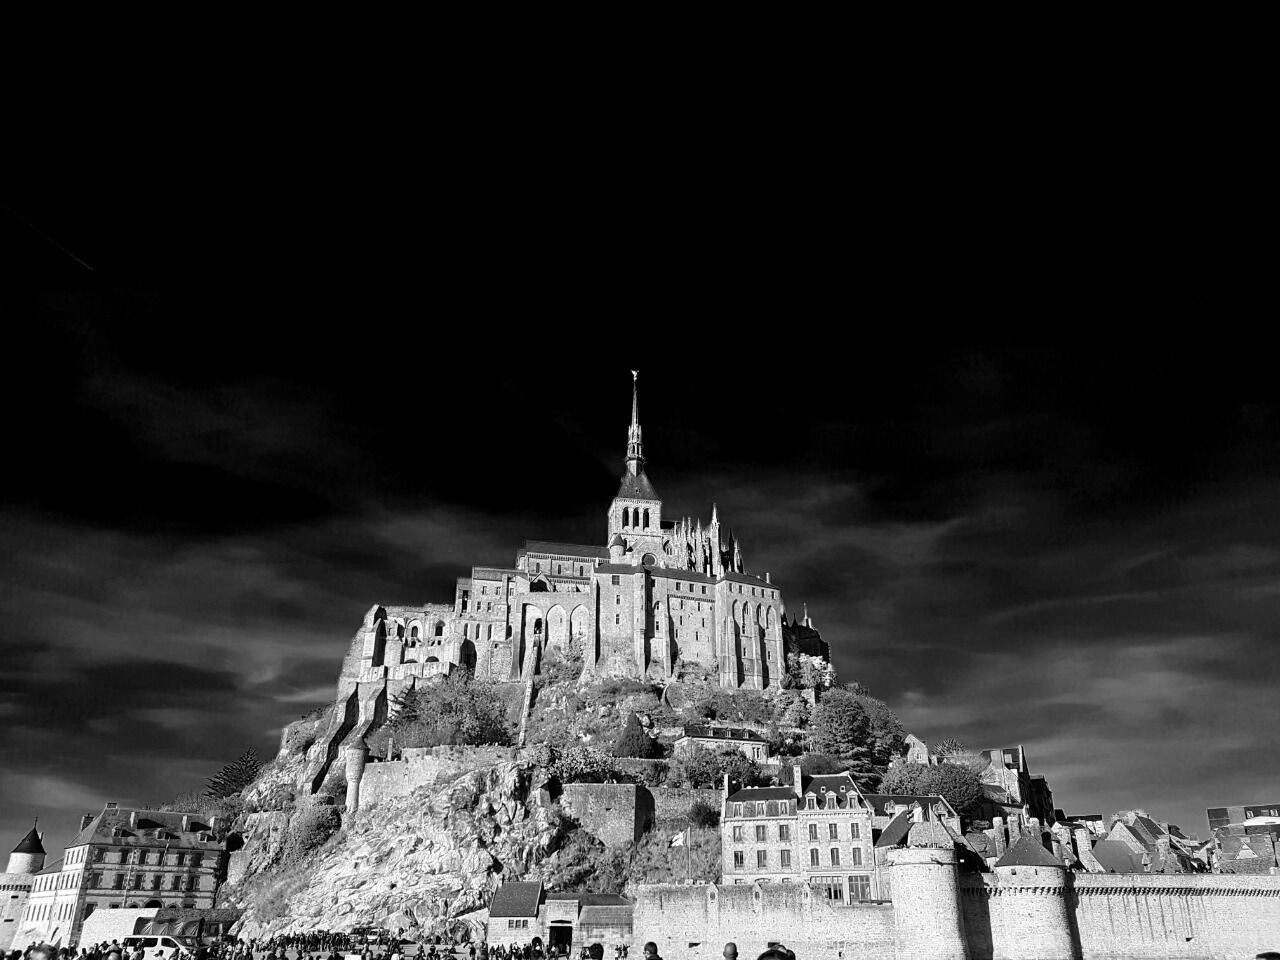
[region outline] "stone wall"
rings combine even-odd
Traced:
[[[83,923],[80,931],[79,942],[82,946],[115,940],[123,941],[125,937],[132,936],[137,928],[139,920],[147,921],[153,919],[158,912],[157,908],[123,908],[119,909],[96,909]]]
[[[365,767],[360,787],[360,806],[364,808],[389,798],[405,796],[422,787],[431,786],[452,779],[479,768],[515,759],[516,752],[513,748],[499,747],[442,747],[404,749],[402,760],[368,763]]]
[[[1073,874],[1061,893],[1048,884],[1038,891],[1004,889],[1008,886],[992,875],[967,878],[961,889],[970,960],[1011,960],[1040,955],[1027,952],[1029,934],[1042,932],[1047,915],[1063,910],[1077,954],[1067,960],[1214,960],[1220,957],[1249,957],[1280,944],[1280,877],[1252,878],[1217,875],[1105,875]]]
[[[860,960],[895,960],[893,907],[883,904],[831,906],[805,884],[683,885],[640,886],[636,890],[633,945],[654,941],[663,957],[678,957],[682,960],[718,960],[725,942],[736,942],[740,958],[757,956],[773,941],[783,942],[805,960],[856,956]]]
[[[654,823],[653,797],[647,789],[633,784],[574,783],[564,785],[560,799],[562,807],[576,819],[586,831],[610,847],[622,846],[635,841]]]
[[[1247,877],[1224,875],[1078,875],[1074,876],[1075,920],[1085,960],[1143,960],[1224,957],[1251,957],[1262,951],[1280,949],[1280,877]]]
[[[721,811],[724,796],[721,789],[659,787],[649,790],[653,798],[655,823],[660,823],[685,819],[689,809],[694,803],[703,802],[716,812]]]

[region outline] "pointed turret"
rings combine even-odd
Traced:
[[[628,473],[633,476],[643,471],[643,465],[645,461],[642,448],[642,433],[638,418],[638,370],[632,370],[633,378],[633,401],[631,423],[629,429],[627,454],[625,460]]]
[[[812,628],[812,624],[807,609],[807,601],[803,605],[803,617],[802,622],[804,627]]]
[[[42,843],[42,836],[38,830],[38,818],[34,822],[32,828],[23,838],[14,849],[9,858],[6,873],[35,873],[43,869],[46,853]]]

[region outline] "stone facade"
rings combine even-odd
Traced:
[[[536,941],[556,952],[562,947],[575,956],[582,948],[596,943],[609,947],[631,943],[633,930],[633,903],[624,897],[605,894],[546,892],[539,882],[504,883],[495,894],[490,905],[485,941],[491,946],[525,946]]]
[[[709,521],[664,518],[664,505],[646,474],[635,393],[620,490],[608,509],[602,546],[526,540],[511,567],[477,566],[456,582],[453,602],[410,605],[373,604],[351,640],[338,680],[335,711],[308,754],[311,791],[319,790],[347,739],[365,737],[384,721],[396,697],[419,684],[459,669],[492,681],[528,681],[540,672],[543,659],[570,652],[582,658],[587,673],[603,677],[679,679],[685,671],[712,677],[724,688],[766,689],[780,684],[790,655],[827,656],[826,646],[810,623],[787,622],[782,592],[769,576],[747,573],[739,541],[721,520],[714,504]]]
[[[892,903],[836,904],[805,883],[753,883],[744,885],[642,886],[636,889],[633,944],[655,941],[662,956],[715,960],[728,940],[737,944],[740,957],[755,956],[773,942],[781,942],[807,960],[1045,960],[1216,960],[1229,957],[1251,957],[1280,943],[1280,877],[1182,876],[1175,877],[1080,875],[1055,867],[1002,869],[993,874],[959,874],[954,852],[936,847],[906,847],[893,850],[890,860],[895,896]]]
[[[22,943],[57,939],[73,944],[78,942],[81,924],[94,910],[160,907],[213,908],[226,855],[216,822],[207,824],[194,815],[124,808],[108,803],[101,813],[84,817],[80,832],[65,849],[61,859],[37,873],[14,941]]]
[[[726,797],[721,820],[724,882],[739,885],[758,881],[807,882],[825,898],[839,904],[879,899],[873,843],[873,809],[865,802],[849,774],[803,777],[798,766],[793,768],[793,781],[802,787],[744,788]]]
[[[647,788],[631,784],[572,783],[563,785],[560,801],[562,808],[576,819],[587,832],[599,839],[608,847],[620,847],[637,841],[654,823],[653,797]]]

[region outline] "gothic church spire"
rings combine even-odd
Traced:
[[[633,476],[642,471],[645,460],[643,454],[641,429],[638,418],[638,370],[632,370],[633,378],[633,401],[631,422],[628,434],[628,443],[626,461],[627,473]]]

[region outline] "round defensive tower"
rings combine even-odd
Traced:
[[[346,777],[347,786],[346,793],[346,812],[353,815],[359,808],[359,802],[360,784],[367,761],[369,752],[366,744],[362,738],[345,747]]]
[[[954,848],[931,847],[903,847],[888,851],[891,874],[896,953],[897,960],[969,960],[961,910],[957,857]]]
[[[1076,960],[1080,955],[1072,934],[1070,915],[1070,895],[1065,864],[1048,851],[1034,836],[1029,834],[1024,836],[996,862],[994,871],[999,881],[991,907],[991,911],[1017,915],[1018,937],[1005,945],[1001,955],[1013,960],[1038,960],[1049,957]]]
[[[46,857],[46,852],[42,845],[42,838],[37,828],[38,824],[38,819],[31,829],[13,850],[8,859],[6,873],[15,874],[34,874],[43,869]]]

